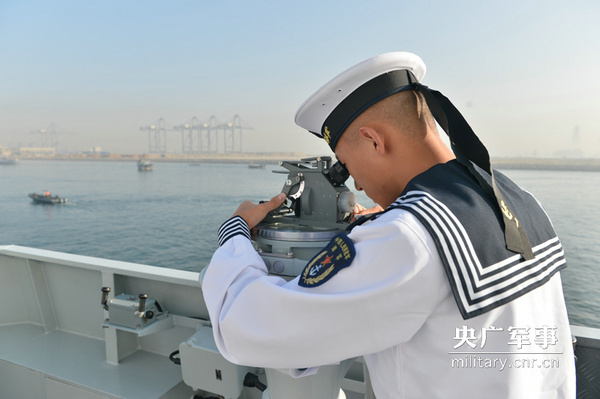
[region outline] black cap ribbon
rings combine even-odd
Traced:
[[[520,254],[527,260],[535,258],[527,235],[515,214],[509,207],[502,193],[496,184],[489,154],[486,148],[476,135],[462,115],[450,101],[444,95],[421,84],[415,82],[414,86],[416,90],[422,93],[429,108],[437,122],[448,135],[450,139],[452,149],[456,156],[458,162],[466,166],[482,188],[493,198],[495,198],[503,217],[505,238],[507,249]],[[473,163],[491,176],[491,184],[475,169]]]

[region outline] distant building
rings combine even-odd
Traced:
[[[20,147],[19,150],[19,154],[23,157],[32,157],[44,155],[52,155],[56,154],[56,148],[52,147]]]
[[[554,157],[559,158],[583,158],[584,156],[583,152],[579,149],[562,149],[564,150],[559,150],[554,152]]]
[[[98,146],[93,146],[95,147],[91,147],[89,151],[85,151],[81,154],[88,156],[103,157],[107,157],[111,154],[110,153],[106,151],[102,151],[102,148]]]

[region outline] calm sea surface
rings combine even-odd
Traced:
[[[134,162],[34,161],[22,161],[16,166],[0,165],[0,245],[14,244],[71,253],[179,269],[198,271],[207,264],[216,247],[216,232],[221,223],[231,215],[239,203],[247,199],[257,202],[277,194],[283,186],[285,175],[271,173],[279,166],[269,165],[264,169],[250,169],[244,164],[216,164],[156,163],[152,172],[138,172]],[[568,268],[561,273],[572,324],[600,327],[600,214],[595,206],[600,196],[600,172],[505,170],[507,175],[534,194],[544,205],[553,222],[566,250]],[[69,198],[69,204],[56,206],[34,204],[26,194],[47,191]],[[359,203],[367,202],[364,196],[359,195]]]

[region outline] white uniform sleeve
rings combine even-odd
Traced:
[[[202,288],[213,326],[214,336],[220,352],[230,361],[251,366],[277,368],[303,368],[335,363],[348,358],[378,352],[409,340],[422,325],[437,304],[440,287],[448,284],[431,237],[412,215],[399,210],[388,212],[376,220],[354,229],[349,236],[355,244],[356,255],[352,263],[322,285],[311,288],[299,287],[297,279],[287,282],[281,278],[267,275],[267,268],[244,233],[231,236],[215,253],[203,279]]]

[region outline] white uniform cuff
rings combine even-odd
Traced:
[[[242,235],[249,239],[251,238],[249,226],[243,218],[238,215],[231,218],[222,224],[219,229],[218,236],[218,243],[220,247],[227,241],[231,238],[237,235]]]

